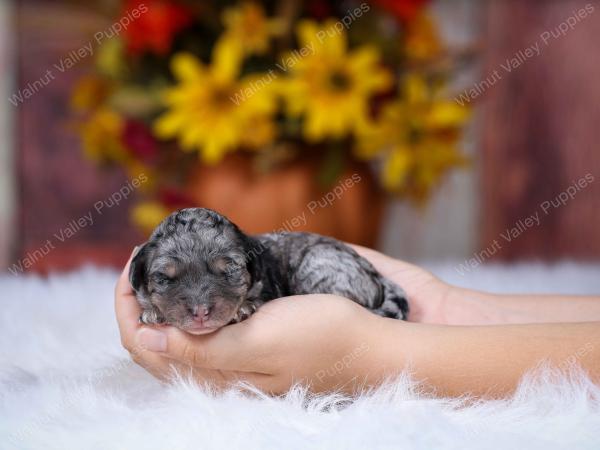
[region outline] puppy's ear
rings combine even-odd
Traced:
[[[135,292],[139,291],[141,287],[145,284],[146,272],[146,265],[148,257],[149,250],[147,242],[137,249],[137,251],[132,260],[130,266],[129,277],[130,283]]]
[[[249,273],[253,281],[260,278],[259,273],[261,270],[261,260],[260,255],[264,252],[265,248],[256,240],[251,237],[242,234],[242,245],[246,260],[246,269]]]

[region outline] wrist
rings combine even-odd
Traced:
[[[502,307],[500,300],[500,296],[475,290],[454,286],[450,286],[443,305],[443,314],[445,319],[443,323],[450,325],[489,325],[502,323],[506,323],[508,319],[507,312]]]
[[[410,310],[408,318],[409,322],[437,324],[442,323],[447,323],[447,316],[451,311],[454,298],[459,296],[454,293],[455,287],[448,284],[441,280],[431,276],[430,280],[409,294],[409,304]]]
[[[407,333],[407,327],[413,325],[396,319],[386,318],[372,314],[361,329],[358,341],[361,348],[365,349],[364,355],[359,362],[356,373],[361,387],[376,387],[387,379],[396,377],[406,368],[407,356],[405,343],[410,342]]]

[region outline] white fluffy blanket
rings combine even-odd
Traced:
[[[0,314],[0,449],[219,449],[223,448],[272,449],[338,448],[343,449],[551,449],[600,449],[600,389],[583,377],[561,378],[543,371],[525,380],[515,397],[502,401],[469,402],[429,398],[419,393],[418,387],[406,375],[394,383],[349,402],[337,396],[311,397],[299,387],[280,399],[236,391],[217,395],[183,382],[168,386],[162,385],[132,363],[120,345],[112,308],[115,272],[87,268],[71,274],[48,278],[0,276],[2,307]],[[599,267],[564,265],[551,268],[532,266],[480,268],[467,276],[459,276],[450,264],[434,267],[435,271],[457,283],[493,290],[600,293]]]

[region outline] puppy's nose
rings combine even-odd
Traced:
[[[211,307],[206,305],[196,305],[192,310],[192,314],[195,319],[202,320],[206,318],[207,318],[210,313]]]

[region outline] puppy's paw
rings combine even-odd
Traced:
[[[255,302],[247,300],[241,305],[237,312],[237,314],[234,320],[237,324],[242,321],[245,320],[255,313],[258,308],[258,306]]]
[[[165,323],[165,320],[159,312],[153,309],[145,309],[141,314],[139,318],[139,323],[147,325],[160,325]]]

